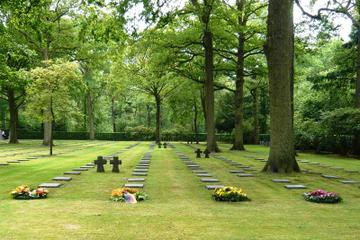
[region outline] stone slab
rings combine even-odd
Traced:
[[[7,161],[7,163],[22,163],[16,160],[10,160],[12,161]]]
[[[202,174],[206,174],[208,172],[204,170],[193,170],[194,173],[196,173],[200,174],[198,173]]]
[[[87,163],[86,166],[95,166],[95,164],[93,163]]]
[[[330,175],[322,174],[322,177],[330,179],[338,179],[338,177],[333,175]]]
[[[244,171],[240,170],[231,170],[228,172],[233,173],[244,173]]]
[[[88,171],[88,169],[86,168],[75,168],[71,170],[75,171]]]
[[[264,158],[256,158],[254,159],[259,161],[266,160]]]
[[[0,163],[0,166],[8,166],[10,164],[6,163]]]
[[[320,163],[318,162],[309,162],[310,165],[320,165]]]
[[[64,172],[64,175],[79,175],[82,173],[79,171],[67,171],[69,172]]]
[[[244,173],[239,173],[241,174],[237,174],[237,176],[242,177],[253,177],[256,175],[252,174]]]
[[[341,183],[346,184],[355,184],[360,183],[358,181],[350,180],[344,180],[340,181]]]
[[[135,168],[140,169],[149,169],[149,168],[148,164],[147,166],[140,165],[136,165],[138,166]]]
[[[359,173],[359,171],[357,170],[345,170],[345,172],[350,173]]]
[[[128,182],[144,182],[145,180],[145,178],[128,178]]]
[[[144,186],[144,184],[129,183],[125,184],[124,183],[124,187],[131,188],[143,188]]]
[[[225,186],[221,185],[207,185],[204,187],[208,190],[214,190],[218,188],[222,188]]]
[[[214,178],[201,178],[200,180],[203,182],[219,182],[219,180]]]
[[[41,184],[37,187],[52,188],[58,188],[63,185],[61,184],[63,183],[43,183]]]
[[[29,159],[18,159],[17,161],[22,162],[26,162],[31,160]]]
[[[290,183],[290,180],[286,179],[272,179],[272,182],[279,183]]]
[[[250,169],[252,167],[248,166],[241,166],[238,168],[245,169]]]
[[[139,169],[137,168],[132,171],[134,172],[148,172],[148,169]]]
[[[73,179],[71,177],[67,177],[59,176],[60,177],[55,177],[51,180],[58,181],[70,181]]]
[[[132,176],[147,176],[147,173],[143,172],[134,172],[133,171]]]
[[[304,189],[308,188],[304,185],[298,184],[296,185],[284,185],[285,188],[290,189]]]
[[[212,175],[207,173],[197,173],[196,175],[199,177],[212,177]]]
[[[79,168],[87,169],[91,169],[95,167],[96,166],[89,166],[85,165],[87,166],[82,166]]]
[[[329,169],[338,170],[344,170],[344,168],[340,167],[332,167]]]

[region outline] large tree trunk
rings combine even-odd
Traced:
[[[157,94],[155,94],[156,109],[156,126],[155,137],[156,143],[160,143],[161,141],[161,133],[160,135],[161,127],[161,97]]]
[[[244,57],[245,39],[242,31],[239,31],[238,36],[237,62],[236,71],[236,89],[234,98],[235,108],[235,112],[234,110],[235,115],[234,142],[231,150],[245,150],[244,146],[243,137],[243,97],[244,75]],[[239,13],[242,13],[244,8],[245,0],[238,0],[236,2]],[[244,22],[241,14],[238,15],[238,21],[239,25],[244,26]]]
[[[88,119],[88,123],[89,139],[91,140],[95,140],[95,116],[94,112],[93,99],[90,92],[88,92],[87,95],[87,99],[86,103],[87,109]]]
[[[291,98],[290,86],[292,70],[292,50],[294,45],[293,38],[293,0],[287,0],[279,1],[277,0],[269,0],[268,29],[268,35],[266,49],[266,55],[268,63],[269,75],[270,116],[270,128],[271,138],[269,158],[263,170],[264,171],[284,173],[290,173],[294,171],[299,172],[300,169],[295,159],[294,138],[292,119]]]
[[[253,122],[252,142],[254,144],[259,144],[259,119],[258,100],[258,90],[259,89],[255,88],[251,90],[252,100],[252,108]]]
[[[356,108],[360,109],[360,37],[359,37],[357,45],[357,72],[356,81],[355,100],[355,108]],[[354,137],[353,151],[355,155],[360,155],[360,133],[356,133]],[[360,12],[360,5],[359,7],[358,6]]]
[[[9,143],[12,144],[17,144],[18,142],[17,134],[18,116],[18,108],[16,102],[14,89],[8,89],[7,92],[8,101],[10,116],[10,126]]]
[[[112,123],[113,131],[115,134],[116,130],[116,116],[115,103],[115,99],[116,98],[112,97],[111,102],[111,107],[112,119]]]
[[[199,134],[198,123],[198,110],[197,101],[195,97],[193,100],[194,108],[194,112],[193,125],[195,126],[193,126],[195,137],[195,141],[198,145],[199,141],[198,134]]]
[[[216,142],[215,129],[215,125],[214,102],[214,94],[213,71],[213,36],[211,31],[205,29],[203,39],[205,54],[205,95],[206,117],[207,143],[207,147],[208,151],[213,152],[220,152]]]

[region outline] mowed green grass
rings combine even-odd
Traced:
[[[123,161],[120,174],[111,173],[110,165],[106,166],[106,173],[96,173],[94,169],[75,177],[59,189],[51,189],[49,198],[44,200],[22,201],[12,200],[9,195],[10,191],[18,185],[23,184],[37,185],[74,168],[93,161],[97,155],[109,155],[135,142],[71,141],[57,141],[57,147],[63,154],[0,168],[0,239],[208,239],[312,239],[360,239],[360,190],[357,185],[345,185],[337,181],[323,178],[319,175],[309,174],[276,175],[260,173],[263,163],[244,156],[251,155],[266,158],[269,148],[258,146],[246,146],[247,152],[233,152],[228,150],[230,146],[222,143],[220,155],[241,163],[254,166],[258,171],[255,178],[240,178],[228,172],[232,167],[217,159],[195,159],[194,149],[179,143],[175,143],[176,149],[154,149],[151,165],[144,189],[152,198],[148,201],[134,205],[113,202],[109,200],[111,190],[123,185],[140,159],[149,149],[149,142],[144,142],[119,156]],[[216,202],[211,199],[211,192],[206,190],[198,177],[190,171],[174,152],[181,151],[221,180],[222,184],[242,187],[253,201],[237,203],[228,203]],[[310,190],[318,188],[338,192],[344,199],[343,203],[335,205],[323,205],[306,202],[302,197],[303,190],[286,190],[282,184],[271,183],[271,178],[285,177],[308,186]],[[327,155],[300,154],[298,158],[360,171],[360,160]],[[38,141],[22,141],[21,145],[13,146],[0,143],[0,154],[35,149],[46,151]],[[346,178],[360,181],[360,175],[347,173],[341,170],[334,170],[301,164],[301,167]],[[75,150],[83,145],[88,145],[84,150]]]

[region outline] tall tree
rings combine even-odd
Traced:
[[[292,118],[291,99],[291,92],[290,88],[292,69],[293,67],[292,50],[294,46],[293,37],[293,0],[287,0],[279,1],[277,0],[270,0],[268,11],[268,31],[267,42],[265,46],[265,51],[268,63],[269,79],[270,111],[270,126],[271,140],[269,157],[263,171],[282,173],[290,173],[294,171],[299,172],[300,170],[295,158],[294,138]]]

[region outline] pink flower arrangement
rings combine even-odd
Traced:
[[[320,189],[310,192],[304,193],[304,196],[305,200],[313,202],[322,203],[338,203],[342,201],[342,198],[337,194],[333,192],[328,192],[324,190]]]

